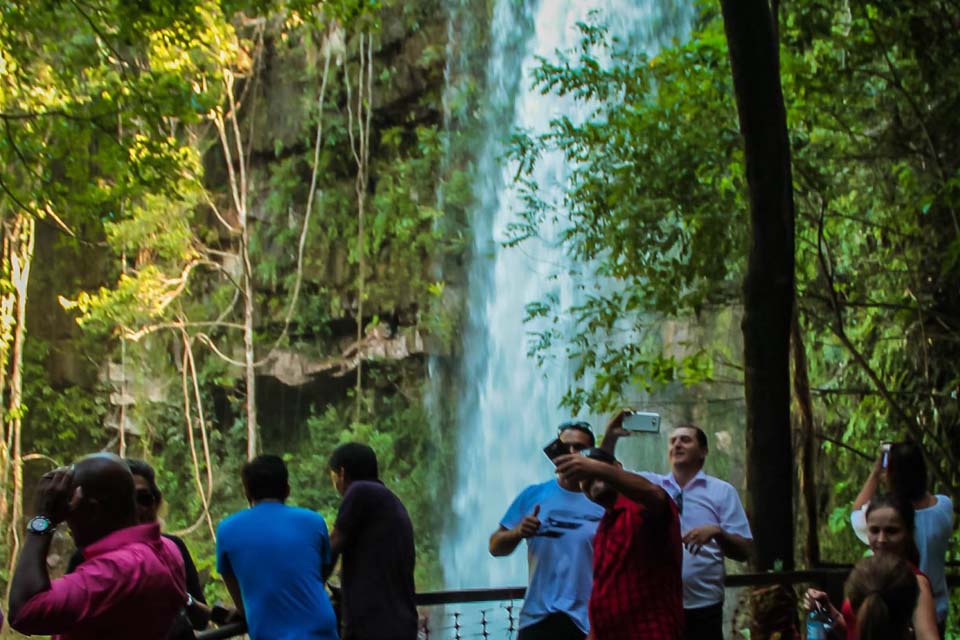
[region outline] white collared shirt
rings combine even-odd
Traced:
[[[725,533],[738,535],[748,539],[752,539],[749,523],[736,489],[727,482],[706,474],[701,470],[681,489],[672,474],[663,475],[650,472],[639,472],[643,477],[664,489],[675,501],[680,512],[681,536],[695,528],[707,525],[718,525]],[[718,604],[724,600],[724,556],[717,542],[712,541],[702,547],[698,555],[692,555],[684,548],[683,565],[684,609],[695,609]]]

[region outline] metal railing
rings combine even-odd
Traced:
[[[456,639],[471,637],[484,639],[512,635],[517,629],[519,607],[516,603],[522,600],[526,591],[526,587],[455,590],[426,592],[415,595],[417,607],[441,607],[448,608],[453,605],[468,605],[488,603],[498,603],[497,608],[480,608],[467,612],[461,611],[462,607],[443,612],[439,621],[429,617],[421,619],[420,637],[428,639],[444,632]],[[808,583],[841,585],[852,568],[849,564],[810,570],[770,573],[751,573],[728,575],[724,583],[727,588],[804,584]],[[220,640],[237,637],[246,632],[245,623],[236,623],[197,633],[197,640]],[[952,575],[950,580],[952,587],[960,583],[960,575]],[[467,633],[468,625],[479,630]],[[471,615],[479,618],[470,620]]]

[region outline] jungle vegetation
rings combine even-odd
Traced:
[[[166,527],[185,534],[213,595],[224,594],[213,571],[213,529],[220,518],[244,505],[237,480],[239,465],[258,450],[283,453],[290,463],[295,502],[333,516],[338,500],[326,476],[326,456],[338,441],[369,441],[381,455],[385,479],[404,499],[418,525],[418,588],[440,586],[437,548],[454,457],[449,408],[439,409],[429,393],[427,357],[456,358],[462,262],[469,258],[470,142],[482,106],[483,64],[465,55],[443,73],[451,54],[482,51],[490,2],[461,2],[459,42],[450,43],[442,3],[356,0],[316,3],[299,0],[14,0],[0,4],[0,386],[3,409],[0,432],[0,583],[8,578],[34,479],[50,467],[101,447],[147,459],[157,467],[168,505]],[[813,0],[762,4],[773,22],[790,155],[794,297],[789,310],[790,438],[799,473],[791,500],[798,542],[789,563],[851,562],[861,550],[844,537],[849,506],[883,441],[910,438],[925,444],[936,489],[960,499],[958,408],[960,337],[960,68],[960,6],[951,1]],[[530,315],[576,317],[577,335],[540,334],[532,357],[569,357],[580,365],[580,379],[565,396],[571,411],[615,409],[626,389],[745,379],[743,355],[720,343],[679,357],[645,336],[664,318],[695,322],[715,309],[745,309],[743,285],[752,248],[748,166],[721,3],[703,1],[689,36],[647,56],[610,37],[600,14],[581,26],[582,45],[537,69],[540,90],[575,95],[596,107],[585,123],[557,120],[544,136],[515,131],[511,154],[527,197],[510,243],[521,244],[562,210],[567,251],[598,278],[617,283],[576,308],[558,308],[552,300],[531,301]],[[574,170],[561,201],[543,201],[530,177],[541,152],[560,149]]]

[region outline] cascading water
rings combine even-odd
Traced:
[[[487,540],[512,499],[527,485],[549,479],[554,469],[540,450],[555,434],[554,427],[568,417],[558,404],[571,379],[573,364],[559,358],[540,365],[528,355],[528,335],[546,327],[524,322],[526,304],[548,298],[567,309],[574,303],[583,286],[557,267],[570,261],[555,238],[564,221],[540,229],[540,239],[526,241],[518,247],[504,248],[509,226],[522,208],[511,182],[516,169],[503,160],[507,135],[516,128],[541,133],[552,119],[565,115],[575,122],[587,115],[590,106],[540,91],[532,86],[532,72],[541,57],[552,58],[557,50],[570,49],[580,42],[577,22],[588,21],[593,11],[622,42],[651,49],[664,39],[665,15],[676,18],[677,10],[672,2],[647,0],[496,0],[491,26],[483,145],[476,158],[475,206],[471,221],[474,240],[473,258],[469,273],[469,319],[463,335],[463,367],[457,407],[458,467],[450,524],[441,549],[445,580],[449,588],[494,587],[526,583],[525,553],[518,552],[507,558],[490,558]],[[538,163],[534,177],[547,199],[564,186],[568,172],[561,155],[546,155]],[[553,327],[568,336],[572,327]],[[682,10],[688,17],[693,8]]]

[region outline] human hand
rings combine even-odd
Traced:
[[[832,608],[828,595],[826,592],[811,588],[810,588],[804,593],[803,604],[805,611],[812,611],[817,608],[818,602],[821,608],[829,610]]]
[[[557,473],[565,482],[574,483],[590,478],[603,477],[606,472],[614,467],[610,464],[578,454],[571,454],[558,457],[554,461]]]
[[[39,515],[44,515],[55,525],[63,521],[70,512],[71,500],[76,492],[80,491],[79,487],[73,488],[73,467],[61,467],[48,472],[41,477],[37,487],[36,510]]]
[[[884,455],[882,452],[876,459],[873,467],[871,471],[871,475],[882,475],[886,470],[883,464],[883,459]]]
[[[536,505],[533,511],[530,515],[524,517],[514,530],[520,538],[525,539],[532,537],[537,533],[540,527],[541,523],[538,517],[540,506]]]
[[[228,609],[227,617],[225,619],[224,624],[231,624],[245,622],[245,618],[244,613],[240,610],[236,608]]]
[[[623,428],[623,422],[625,417],[632,414],[634,412],[629,409],[623,409],[612,417],[605,428],[604,438],[612,436],[617,438],[622,437],[629,437],[631,432]]]
[[[694,555],[698,555],[704,545],[708,543],[723,532],[719,526],[713,525],[705,525],[690,530],[682,536],[682,541],[688,552]]]

